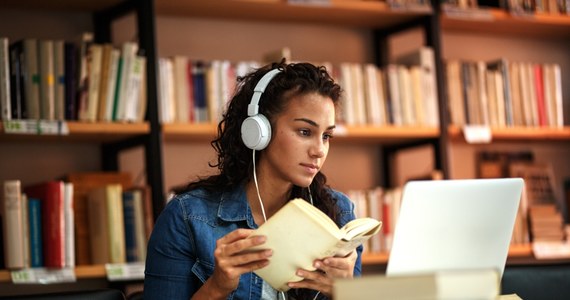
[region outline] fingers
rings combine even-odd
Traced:
[[[348,255],[344,257],[328,257],[322,260],[316,260],[314,263],[314,267],[323,272],[334,278],[349,278],[353,277],[353,271],[356,261],[357,255],[355,250]]]
[[[252,248],[250,247],[261,245],[265,242],[266,236],[255,236],[248,238],[254,230],[242,229],[238,229],[217,240],[214,252],[215,262],[214,274],[211,278],[214,286],[221,290],[226,291],[235,289],[239,282],[240,275],[249,272],[265,267],[269,262],[268,258],[272,256],[272,250],[267,249],[263,250],[247,250]]]
[[[266,236],[255,236],[248,238],[254,230],[244,229],[238,229],[219,239],[216,246],[216,251],[220,251],[219,255],[226,256],[231,256],[241,252],[249,248],[263,244],[266,240]]]
[[[302,281],[288,283],[289,288],[303,288],[315,290],[319,291],[323,294],[330,297],[332,293],[333,282],[333,278],[329,276],[325,273],[319,270],[315,271],[309,271],[301,269],[297,271],[296,275],[303,278]]]
[[[292,282],[288,283],[289,287],[294,288],[305,288],[317,290],[326,295],[330,296],[332,292],[333,282],[334,278],[352,278],[357,255],[355,250],[345,257],[328,257],[322,260],[316,260],[314,263],[314,267],[318,270],[314,271],[309,271],[301,269],[297,271],[297,276],[302,277],[304,280],[297,282]]]

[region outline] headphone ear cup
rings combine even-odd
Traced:
[[[261,114],[257,114],[249,117],[244,120],[241,127],[241,136],[244,143],[248,148],[256,150],[262,150],[269,144],[271,137],[271,126],[268,120],[265,116]]]

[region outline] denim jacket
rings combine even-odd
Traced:
[[[144,285],[144,298],[148,300],[159,299],[163,300],[180,299],[188,300],[214,272],[214,252],[217,240],[237,228],[257,228],[243,186],[229,192],[218,193],[212,194],[200,189],[191,191],[177,196],[169,202],[157,220],[148,244]],[[252,272],[241,275],[237,289],[230,294],[228,299],[260,299],[263,280]],[[344,194],[331,190],[333,197],[337,199],[337,205],[339,209],[339,227],[356,217],[353,212],[354,205]],[[361,259],[362,245],[357,249],[358,255],[354,271],[355,277],[361,274]]]

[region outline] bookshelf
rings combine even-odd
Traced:
[[[73,121],[67,121],[66,124],[70,132],[64,135],[18,134],[7,133],[3,124],[0,124],[0,141],[26,141],[33,142],[54,141],[77,142],[98,142],[105,143],[114,142],[149,134],[150,128],[148,123],[130,123],[126,124],[108,123],[89,123]]]
[[[549,38],[566,38],[570,37],[570,30],[567,29],[570,27],[570,18],[564,15],[542,14],[538,14],[530,16],[514,16],[503,10],[499,9],[486,9],[474,12],[452,13],[443,12],[440,19],[442,30],[449,31],[479,33],[506,36],[515,36]]]
[[[495,128],[491,128],[491,134],[494,141],[508,142],[509,141],[523,141],[544,143],[547,142],[570,142],[570,127],[566,126],[563,128],[549,128],[531,127]],[[464,137],[461,128],[451,125],[449,128],[449,135],[451,140],[458,141],[464,140]]]
[[[154,203],[163,203],[161,159],[155,159],[161,156],[159,144],[160,138],[156,113],[156,95],[156,85],[154,79],[154,49],[153,18],[149,17],[153,10],[152,1],[106,0],[99,1],[4,1],[2,6],[10,10],[4,14],[8,15],[10,11],[16,15],[24,16],[22,23],[10,24],[4,18],[2,37],[8,37],[10,43],[25,38],[50,39],[61,39],[72,42],[85,31],[94,32],[94,41],[98,43],[111,42],[112,23],[123,16],[132,13],[138,17],[136,22],[138,30],[145,33],[137,37],[139,47],[148,57],[146,92],[148,101],[145,121],[137,123],[115,123],[68,121],[63,122],[51,121],[39,121],[44,125],[63,125],[67,131],[59,134],[33,133],[14,133],[9,131],[18,120],[0,124],[0,140],[4,162],[25,162],[22,168],[33,166],[33,173],[26,177],[26,170],[3,170],[0,174],[1,179],[22,179],[23,186],[31,183],[52,180],[73,172],[119,171],[120,158],[127,150],[142,148],[145,155],[135,163],[144,166],[142,173],[148,185],[156,189],[152,195]],[[25,288],[12,284],[10,270],[0,270],[0,296],[16,293],[22,294],[47,290],[69,290],[113,285],[107,279],[107,271],[105,265],[80,265],[72,269],[78,282]],[[44,25],[36,27],[29,25],[30,19]],[[128,283],[117,283],[116,288],[126,287]],[[57,162],[61,164],[60,168],[54,167]]]
[[[404,143],[407,141],[415,141],[423,139],[436,139],[439,134],[438,128],[420,127],[410,127],[388,126],[381,127],[365,126],[349,126],[339,125],[335,132],[335,142],[344,143],[353,142],[367,144],[374,144],[378,143],[387,144],[395,144]],[[164,124],[162,128],[166,142],[173,141],[210,141],[216,136],[217,128],[217,124],[188,124],[175,123],[171,124]]]

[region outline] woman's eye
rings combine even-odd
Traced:
[[[333,135],[329,133],[325,133],[323,136],[323,140],[329,140],[333,138],[334,137]]]
[[[310,135],[310,131],[306,129],[301,129],[300,131],[299,129],[299,133],[303,136],[308,136]]]

